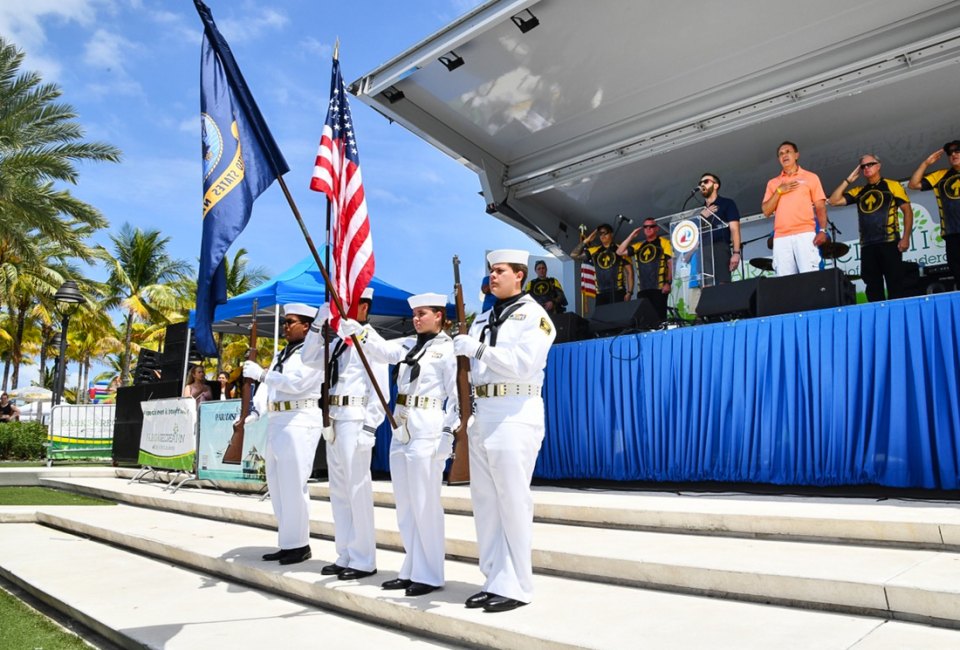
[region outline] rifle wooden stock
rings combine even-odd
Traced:
[[[469,418],[472,412],[472,403],[470,379],[470,361],[466,357],[457,356],[457,378],[458,400],[460,415],[460,425],[454,433],[455,445],[455,452],[448,476],[448,484],[465,484],[470,482],[469,461],[468,436],[467,427]],[[459,271],[459,258],[455,255],[453,260],[455,283],[454,287],[457,316],[457,328],[459,334],[467,334],[467,327],[465,309]]]
[[[244,376],[241,391],[241,405],[240,414],[233,425],[233,434],[220,462],[226,464],[240,464],[242,460],[242,455],[245,431],[245,418],[249,415],[251,406],[253,380]],[[247,360],[257,361],[257,322],[258,300],[254,299],[252,307],[253,311]]]

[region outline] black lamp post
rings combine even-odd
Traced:
[[[54,296],[57,303],[62,305],[61,310],[63,318],[60,334],[60,347],[57,373],[54,390],[54,405],[60,405],[65,386],[66,370],[66,358],[67,336],[70,317],[77,305],[81,304],[85,301],[75,281],[69,280],[63,283]]]

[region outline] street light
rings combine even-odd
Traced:
[[[60,348],[57,372],[54,390],[54,405],[59,405],[65,388],[67,335],[70,317],[77,305],[81,304],[85,301],[75,281],[68,280],[63,283],[54,296],[57,303],[62,305],[60,309],[63,315],[63,319],[60,334]]]

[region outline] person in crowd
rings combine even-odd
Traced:
[[[476,318],[467,333],[454,337],[454,353],[470,358],[476,417],[470,428],[470,485],[477,536],[480,568],[486,578],[481,591],[469,597],[464,604],[468,608],[482,608],[489,612],[508,611],[531,602],[533,594],[532,555],[533,502],[530,487],[534,466],[544,435],[545,412],[541,393],[547,356],[556,334],[549,316],[533,298],[521,291],[528,272],[528,252],[516,250],[498,250],[488,253],[491,290],[498,299],[494,307]]]
[[[338,339],[331,351],[328,366],[331,426],[323,431],[326,444],[330,497],[335,529],[336,562],[322,567],[322,575],[335,575],[341,580],[353,580],[376,574],[376,549],[373,496],[370,469],[376,431],[385,418],[385,411],[354,345],[348,345],[344,339]],[[305,362],[315,366],[324,364],[324,331],[315,326],[308,336],[304,352]],[[374,330],[367,320],[373,297],[373,288],[366,288],[358,305],[357,320],[368,334]],[[368,360],[377,384],[386,396],[388,389],[387,364]]]
[[[490,292],[489,281],[489,275],[483,277],[481,284],[481,292],[483,295],[483,300],[481,308],[481,313],[489,310],[496,301],[496,297]]]
[[[206,378],[204,370],[201,365],[190,365],[186,382],[182,393],[182,397],[191,397],[195,399],[198,406],[203,402],[212,400],[212,391],[206,382]]]
[[[20,415],[20,409],[10,400],[7,392],[3,392],[0,396],[0,422],[4,423],[9,422],[19,421]]]
[[[436,293],[426,293],[409,297],[416,335],[396,340],[385,341],[376,331],[351,320],[341,321],[341,331],[345,337],[357,335],[369,359],[395,365],[395,380],[398,392],[394,414],[397,425],[390,447],[390,470],[396,504],[396,511],[405,557],[397,578],[385,581],[381,585],[384,590],[405,590],[406,596],[422,596],[444,586],[445,534],[441,490],[443,469],[453,449],[453,431],[459,424],[456,377],[457,367],[452,341],[444,331],[446,296]]]
[[[637,274],[636,285],[638,289],[637,298],[647,298],[655,308],[661,322],[666,320],[668,300],[672,284],[672,261],[673,251],[669,240],[661,234],[661,228],[653,218],[646,218],[640,227],[634,229],[617,250],[617,254],[630,257]],[[634,238],[642,233],[643,239],[635,244],[631,244]]]
[[[571,258],[578,260],[589,260],[595,268],[597,288],[596,306],[622,302],[628,299],[633,294],[633,273],[628,259],[617,254],[618,248],[613,239],[613,228],[608,224],[601,224],[571,251]],[[599,237],[599,245],[590,246],[590,244]]]
[[[537,277],[527,282],[525,289],[549,314],[563,313],[567,305],[567,301],[561,283],[555,278],[547,276],[547,266],[545,260],[538,260],[534,266],[535,272]]]
[[[761,207],[763,215],[767,217],[775,215],[774,224],[773,264],[777,277],[819,270],[821,259],[818,248],[827,241],[826,226],[826,198],[818,175],[799,167],[800,154],[797,145],[786,140],[777,149],[777,157],[782,169],[780,174],[768,181]]]
[[[866,298],[871,302],[883,301],[886,297],[894,298],[901,297],[903,277],[902,253],[909,248],[913,222],[913,212],[908,198],[900,183],[881,177],[882,162],[875,154],[865,154],[860,157],[858,164],[838,186],[827,200],[831,206],[841,206],[857,203],[860,242],[861,276],[865,284]],[[899,209],[903,214],[903,232],[901,236],[897,215]],[[866,183],[861,186],[851,186],[862,173]]]
[[[698,186],[705,203],[701,216],[712,228],[709,238],[704,238],[701,243],[701,263],[704,271],[714,276],[714,284],[731,283],[732,272],[741,262],[740,214],[736,203],[731,199],[719,195],[721,184],[719,176],[710,172],[704,172],[701,176]]]
[[[945,143],[941,149],[930,154],[914,171],[908,183],[909,189],[925,191],[933,190],[937,200],[941,222],[941,233],[943,237],[948,267],[954,280],[955,288],[960,287],[960,139]],[[949,167],[926,174],[927,169],[945,156]]]
[[[228,372],[222,371],[218,373],[217,379],[220,387],[220,400],[226,400],[233,399],[233,388],[229,380]]]
[[[322,417],[319,405],[324,368],[310,367],[303,363],[302,350],[307,332],[316,318],[324,319],[327,314],[305,303],[284,304],[283,330],[287,345],[277,353],[267,369],[250,360],[243,363],[243,376],[260,383],[254,395],[254,409],[245,421],[253,422],[267,412],[266,478],[272,505],[278,524],[278,550],[263,555],[264,561],[278,561],[283,565],[300,563],[313,557],[309,543],[309,496],[307,481],[310,476],[322,426]]]

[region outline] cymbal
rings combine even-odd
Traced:
[[[847,254],[850,250],[848,245],[841,242],[826,241],[820,248],[821,256],[825,259],[835,259]]]
[[[749,259],[749,264],[755,268],[759,269],[759,270],[772,272],[774,270],[773,267],[772,258],[767,258],[760,257],[756,258]]]

